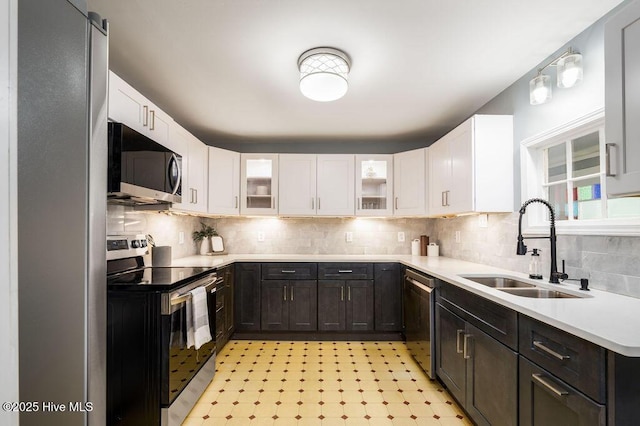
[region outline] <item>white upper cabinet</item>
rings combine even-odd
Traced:
[[[476,212],[513,212],[513,128],[511,116],[488,115],[476,115],[466,121],[429,147],[429,216],[444,216]]]
[[[239,215],[240,211],[240,154],[236,152],[209,146],[208,181],[208,213],[220,215]]]
[[[627,6],[605,23],[605,99],[606,121],[605,125],[607,148],[607,192],[609,196],[640,195],[640,35],[640,2],[636,1]]]
[[[356,155],[355,166],[356,216],[391,216],[393,213],[393,155]]]
[[[207,197],[207,185],[208,147],[185,129],[174,123],[171,129],[171,145],[177,148],[182,156],[182,202],[173,204],[172,208],[185,211],[206,213],[208,208]]]
[[[316,214],[316,207],[317,159],[315,154],[280,154],[279,159],[280,163],[279,190],[280,197],[279,206],[279,212],[281,215],[298,216],[310,216]]]
[[[286,216],[354,216],[354,155],[282,154],[278,157],[280,161],[280,191],[279,214]]]
[[[241,215],[278,215],[278,154],[241,154]]]
[[[394,178],[393,182],[394,194],[394,215],[399,216],[414,216],[426,214],[426,168],[427,148],[420,149],[394,154],[393,174]]]
[[[171,137],[170,130],[173,123],[173,119],[161,110],[136,90],[114,73],[109,71],[109,87],[108,116],[111,121],[122,123],[141,133],[159,143],[175,151],[180,152],[177,146],[171,146]]]
[[[355,194],[354,181],[355,177],[354,162],[354,155],[342,155],[338,154],[334,155],[317,155],[317,214],[323,216],[353,216],[355,212]]]

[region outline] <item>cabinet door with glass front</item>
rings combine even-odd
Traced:
[[[356,155],[356,216],[391,216],[393,213],[393,155]]]
[[[278,191],[278,154],[241,154],[241,214],[246,215],[276,215],[278,212],[277,203]]]

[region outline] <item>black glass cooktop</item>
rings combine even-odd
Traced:
[[[205,274],[211,268],[195,267],[148,267],[136,270],[109,276],[107,282],[109,286],[136,286],[148,288],[168,288],[188,283],[191,280]]]

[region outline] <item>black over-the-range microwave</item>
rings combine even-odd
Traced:
[[[182,157],[168,148],[131,128],[121,123],[110,122],[108,126],[108,199],[112,201],[127,204],[141,204],[180,203],[182,199],[181,195],[182,169]]]

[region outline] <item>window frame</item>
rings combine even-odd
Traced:
[[[605,161],[604,144],[606,140],[604,133],[605,117],[604,108],[600,108],[590,113],[557,127],[521,141],[520,146],[522,203],[531,198],[547,198],[544,190],[545,164],[544,148],[598,131],[600,132],[600,160],[601,168]],[[592,235],[615,236],[640,236],[640,218],[606,218],[600,219],[566,220],[556,221],[556,231],[558,235]],[[527,212],[522,218],[523,234],[540,235],[548,234],[549,226],[546,209],[542,205],[532,204],[527,208]],[[606,194],[606,175],[602,182],[601,188],[602,194]]]

